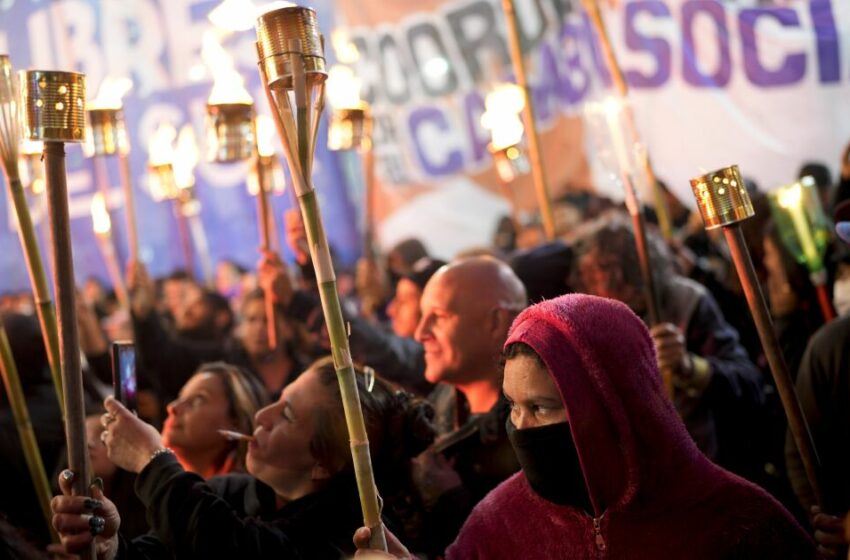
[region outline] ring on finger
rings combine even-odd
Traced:
[[[101,434],[100,437],[101,441],[105,444],[106,443],[106,439],[108,435],[108,430],[104,430]]]
[[[114,416],[108,413],[106,413],[101,416],[101,425],[105,428],[107,428],[109,424],[115,420]]]

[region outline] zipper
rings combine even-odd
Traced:
[[[592,517],[594,535],[595,543],[596,547],[599,552],[603,552],[607,549],[607,545],[604,538],[602,534],[601,523],[603,516],[597,517]]]

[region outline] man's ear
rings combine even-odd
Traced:
[[[316,482],[326,480],[331,478],[331,473],[325,467],[318,463],[316,463],[313,468],[311,472],[311,479]]]

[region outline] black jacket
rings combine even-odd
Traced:
[[[172,454],[164,454],[154,459],[139,475],[136,487],[139,497],[146,506],[152,529],[152,534],[129,541],[121,539],[118,558],[138,560],[176,558],[254,558],[336,560],[354,553],[352,535],[363,523],[354,479],[342,475],[319,491],[277,508],[275,495],[272,489],[249,475],[233,474],[214,478],[207,482],[197,475],[184,471]]]

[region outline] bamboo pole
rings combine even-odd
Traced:
[[[628,86],[618,62],[600,11],[597,0],[582,0],[582,4],[592,23],[600,41],[607,68],[614,84],[618,96],[624,101],[628,98]],[[659,227],[665,240],[670,241],[672,237],[672,224],[668,207],[654,173],[648,152],[640,163],[648,185],[652,190],[656,213],[659,223]],[[627,132],[630,138],[639,139],[639,135],[633,113],[624,102],[624,109],[626,117]]]
[[[41,509],[48,527],[48,531],[53,542],[59,542],[59,538],[52,524],[52,512],[50,505],[52,494],[31,420],[29,414],[23,389],[6,332],[4,326],[0,322],[0,371],[8,398],[24,456],[37,497]]]
[[[305,74],[305,58],[301,40],[289,38],[284,42],[277,35],[273,38],[287,53],[274,53],[275,58],[288,60],[291,70],[291,84],[277,94],[280,98],[278,104],[270,87],[262,41],[269,38],[266,19],[279,30],[280,21],[292,14],[317,26],[314,12],[308,8],[292,7],[268,12],[261,17],[258,26],[260,75],[284,149],[304,223],[313,264],[316,272],[323,312],[325,317],[349,435],[354,468],[365,525],[371,529],[371,548],[386,551],[387,547],[381,519],[379,499],[370,457],[368,436],[361,407],[349,345],[347,329],[342,314],[335,275],[318,201],[310,174],[313,141],[310,128],[308,87]],[[294,92],[298,127],[294,121],[290,104],[288,89]]]
[[[506,18],[508,40],[513,68],[516,75],[517,84],[523,92],[524,97],[523,118],[528,137],[529,158],[531,165],[532,176],[539,208],[547,240],[553,240],[557,235],[553,212],[537,129],[533,104],[533,100],[527,79],[527,74],[523,57],[520,34],[513,0],[502,0],[502,5]]]
[[[19,145],[22,127],[19,89],[8,55],[0,55],[0,156],[10,200],[14,206],[18,223],[18,234],[23,251],[44,342],[59,406],[63,417],[64,413],[62,382],[60,371],[59,343],[55,312],[48,287],[45,271],[35,231],[20,176],[18,165]]]

